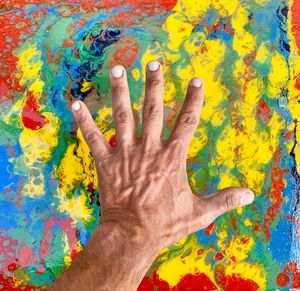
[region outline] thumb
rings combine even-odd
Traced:
[[[205,202],[208,208],[216,217],[234,209],[243,206],[250,204],[254,201],[255,196],[253,192],[248,188],[236,187],[228,187],[207,196],[201,197]]]

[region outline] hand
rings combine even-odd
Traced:
[[[65,287],[69,290],[136,290],[144,275],[161,249],[179,240],[183,237],[207,226],[218,216],[237,207],[251,203],[255,197],[248,188],[230,187],[204,197],[194,195],[189,184],[186,171],[186,157],[190,141],[198,124],[204,96],[204,85],[200,79],[195,78],[190,81],[185,100],[170,137],[166,140],[161,139],[163,123],[163,73],[161,65],[155,61],[148,63],[146,71],[146,91],[143,112],[142,137],[136,137],[135,127],[125,69],[119,65],[113,68],[110,75],[114,121],[116,129],[117,147],[112,149],[95,124],[84,102],[77,101],[72,104],[74,117],[79,126],[95,160],[99,186],[101,211],[100,226],[96,229],[82,253],[77,257],[70,267],[56,283],[51,290],[60,290]]]
[[[166,140],[162,140],[164,83],[162,66],[155,60],[148,64],[146,71],[146,91],[143,110],[142,137],[136,137],[134,117],[132,112],[126,74],[126,70],[122,66],[117,66],[112,69],[110,76],[113,110],[117,141],[117,148],[111,148],[102,134],[98,129],[84,103],[77,101],[73,106],[74,116],[79,126],[95,160],[99,184],[101,212],[101,224],[109,224],[114,227],[129,241],[133,241],[138,245],[142,245],[146,241],[160,249],[177,241],[189,234],[207,226],[218,216],[239,206],[251,203],[255,197],[249,189],[234,187],[227,188],[205,197],[196,197],[193,193],[188,182],[186,170],[186,157],[190,142],[197,127],[204,97],[204,86],[202,80],[196,78],[192,79],[189,85],[184,103],[170,137]]]

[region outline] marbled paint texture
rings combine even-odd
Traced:
[[[164,0],[160,1],[110,0],[95,1],[77,0],[0,0],[0,174],[0,290],[40,290],[51,284],[83,248],[98,223],[101,210],[98,203],[97,179],[92,158],[80,132],[74,124],[70,110],[70,103],[76,99],[84,100],[90,109],[98,126],[112,146],[116,145],[109,91],[108,73],[111,66],[120,63],[127,68],[134,114],[141,134],[141,112],[145,82],[144,67],[149,60],[158,59],[163,63],[165,75],[165,116],[164,137],[168,136],[183,100],[188,81],[196,74],[205,80],[205,100],[200,123],[190,146],[187,163],[188,177],[195,193],[204,195],[231,185],[251,187],[256,195],[255,203],[222,216],[204,230],[185,238],[162,251],[147,273],[138,290],[285,290],[300,288],[300,148],[299,144],[300,128],[300,2],[296,0]]]

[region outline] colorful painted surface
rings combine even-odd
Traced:
[[[205,80],[206,96],[200,124],[190,147],[187,166],[190,182],[196,194],[206,194],[231,185],[240,185],[252,188],[256,194],[255,204],[222,216],[205,230],[183,239],[175,245],[163,250],[142,281],[138,290],[284,290],[300,288],[300,176],[300,127],[298,123],[300,116],[300,1],[258,0],[253,1],[235,0],[166,0],[162,1],[134,0],[119,1],[53,0],[0,0],[0,129],[0,184],[0,290],[39,290],[49,285],[82,249],[99,221],[99,213],[97,181],[93,160],[79,130],[75,128],[69,108],[71,101],[75,99],[85,100],[93,114],[98,125],[112,146],[116,144],[114,133],[107,72],[113,64],[120,63],[127,68],[135,117],[140,126],[145,76],[143,68],[149,60],[158,59],[164,64],[166,84],[164,133],[167,138],[183,100],[188,81],[195,74]]]

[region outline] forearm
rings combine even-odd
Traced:
[[[63,272],[61,276],[50,289],[52,291],[63,290],[136,290],[143,277],[159,252],[157,248],[153,248],[142,245],[133,245],[118,232],[114,229],[110,229],[110,225],[102,225],[94,232],[87,245],[84,249],[72,263],[68,269]]]

